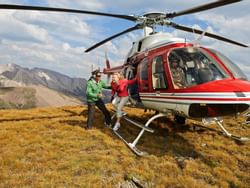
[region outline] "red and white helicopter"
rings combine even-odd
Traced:
[[[233,135],[226,130],[222,123],[223,117],[235,115],[247,111],[250,104],[250,83],[240,69],[231,61],[219,52],[215,50],[206,48],[179,38],[173,38],[165,33],[156,33],[154,30],[157,25],[172,27],[179,30],[198,34],[240,46],[245,47],[249,46],[215,34],[177,24],[171,21],[175,17],[198,12],[242,1],[240,0],[220,0],[178,12],[168,13],[150,13],[140,16],[123,15],[72,9],[18,5],[0,4],[0,9],[36,10],[39,11],[53,11],[88,14],[113,17],[135,22],[136,25],[110,37],[88,48],[85,52],[88,52],[113,39],[127,33],[135,30],[144,29],[145,37],[139,40],[134,42],[123,65],[111,68],[109,64],[103,71],[104,74],[111,74],[118,71],[123,71],[128,79],[132,79],[135,75],[137,79],[137,84],[129,87],[130,95],[136,106],[155,110],[159,112],[142,125],[132,120],[125,116],[123,118],[141,128],[141,131],[132,143],[128,143],[118,132],[114,132],[137,154],[142,155],[144,154],[136,148],[137,143],[145,131],[153,133],[153,129],[149,128],[149,124],[156,119],[165,116],[170,113],[174,115],[177,123],[185,123],[186,118],[201,120],[205,123],[216,122],[226,136],[241,141],[245,141],[250,140],[248,137],[242,137]]]

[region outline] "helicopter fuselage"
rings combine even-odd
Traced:
[[[199,118],[216,117],[232,115],[246,111],[249,107],[250,101],[250,83],[240,69],[228,59],[220,53],[214,50],[195,46],[191,43],[187,43],[184,39],[171,40],[167,40],[167,35],[156,34],[145,38],[135,43],[129,53],[124,65],[108,71],[118,71],[122,69],[128,79],[132,79],[135,75],[137,78],[137,85],[129,87],[131,95],[136,100],[143,104],[145,108],[157,110],[162,113],[168,113],[168,112],[190,118]],[[174,72],[173,61],[178,61],[178,67]]]

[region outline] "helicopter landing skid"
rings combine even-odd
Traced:
[[[145,124],[146,125],[143,125],[139,123],[132,120],[126,116],[123,116],[122,118],[127,121],[140,128],[141,128],[141,130],[137,136],[134,140],[134,141],[130,143],[119,134],[118,131],[112,131],[130,148],[136,155],[140,156],[143,156],[148,153],[140,151],[136,146],[139,140],[142,136],[145,130],[146,131],[152,133],[154,132],[154,130],[148,127],[151,122],[156,119],[162,117],[166,115],[160,113],[160,114],[155,115],[148,120]]]
[[[220,120],[216,118],[215,117],[215,121],[222,131],[224,135],[235,140],[243,142],[248,141],[250,141],[250,137],[242,137],[234,135],[228,132],[225,128],[222,123],[223,121],[224,120]]]

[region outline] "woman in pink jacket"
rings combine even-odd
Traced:
[[[113,128],[114,131],[117,131],[119,129],[120,125],[120,121],[123,114],[122,110],[125,104],[128,102],[129,98],[128,89],[128,85],[132,84],[136,82],[136,77],[132,80],[128,80],[124,78],[124,76],[120,73],[118,76],[119,80],[117,80],[117,87],[116,89],[117,95],[112,102],[116,109],[116,115],[117,119],[114,127]]]

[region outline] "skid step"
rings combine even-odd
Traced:
[[[148,132],[153,133],[154,133],[154,130],[153,129],[142,124],[131,119],[126,115],[128,114],[124,115],[120,118],[122,118],[134,125]],[[113,120],[115,118],[116,114],[115,113],[117,113],[113,110],[111,111],[115,114],[112,115],[111,119]]]
[[[165,114],[163,114],[159,113],[150,118],[145,124],[146,125],[143,125],[134,121],[130,119],[126,116],[121,117],[123,118],[134,125],[135,125],[142,129],[141,130],[133,141],[134,142],[130,143],[121,136],[118,132],[113,130],[114,133],[130,148],[133,152],[139,156],[143,156],[148,153],[140,151],[136,146],[138,142],[146,130],[147,131],[153,133],[154,131],[154,130],[148,127],[152,121],[158,118],[165,116]]]
[[[131,119],[126,116],[123,116],[122,118],[131,123],[144,130],[151,133],[154,133],[154,130],[152,128],[144,126],[144,125],[135,121]]]
[[[114,133],[128,146],[135,154],[139,156],[143,156],[147,154],[146,152],[143,152],[138,149],[139,148],[135,148],[137,147],[135,146],[131,143],[127,142],[118,132],[113,130]]]

